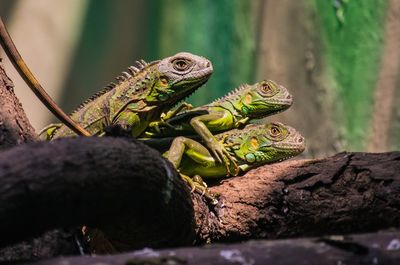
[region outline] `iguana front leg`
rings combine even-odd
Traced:
[[[117,117],[112,121],[113,124],[117,124],[123,128],[123,129],[127,129],[131,130],[131,133],[133,137],[138,137],[145,129],[147,125],[143,122],[141,122],[141,120],[138,114],[138,113],[135,112],[128,108],[119,113]]]
[[[217,140],[205,124],[206,123],[213,122],[217,124],[224,124],[223,118],[227,118],[223,112],[211,112],[211,113],[204,115],[199,116],[191,119],[190,124],[194,129],[200,136],[210,150],[217,161],[224,164],[227,170],[227,175],[237,175],[239,172],[239,167],[237,166],[236,159],[232,157],[229,153],[225,148],[222,143]],[[234,170],[233,172],[231,171],[232,167]]]
[[[175,116],[180,112],[184,110],[189,110],[193,108],[194,107],[190,104],[186,102],[181,103],[178,107],[173,110],[169,111],[166,113],[161,114],[161,120],[165,122],[166,121],[169,119],[170,119]]]
[[[173,110],[169,111],[166,113],[162,113],[160,117],[160,121],[155,121],[150,123],[148,127],[151,128],[152,128],[159,134],[161,133],[160,126],[166,126],[171,128],[172,129],[176,130],[177,128],[169,123],[168,124],[168,120],[174,117],[183,110],[189,110],[193,108],[193,106],[191,104],[184,102],[183,103]],[[147,132],[145,132],[151,136],[152,134]]]
[[[41,130],[38,135],[39,135],[39,138],[44,141],[50,141],[53,137],[54,133],[63,125],[62,123],[59,123],[55,124],[50,124]]]
[[[212,155],[208,149],[198,142],[189,138],[183,137],[181,136],[174,139],[168,152],[163,155],[173,164],[175,168],[179,169],[183,155],[185,154],[191,158],[196,163],[206,167],[211,167],[216,165],[216,162]]]
[[[216,162],[207,148],[206,148],[201,144],[191,139],[184,137],[176,137],[173,141],[169,150],[164,155],[174,166],[178,171],[180,166],[183,155],[189,156],[194,162],[202,165],[206,167],[212,167],[216,165]],[[181,173],[180,174],[182,179],[191,187],[191,192],[195,191],[203,195],[210,200],[214,205],[218,202],[213,194],[210,193],[205,183],[200,176],[197,176],[193,179]]]

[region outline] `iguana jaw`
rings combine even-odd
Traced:
[[[175,98],[171,98],[170,104],[177,104],[181,101],[193,94],[196,90],[207,82],[212,72],[207,76],[199,79],[198,78],[197,82],[192,83],[188,83],[188,85],[186,88],[184,84],[183,87],[183,91],[185,92],[180,92]]]
[[[284,111],[289,108],[292,104],[283,103],[278,101],[274,102],[270,101],[272,102],[262,102],[259,107],[255,107],[251,110],[247,109],[247,113],[246,116],[247,116],[251,119],[259,119],[273,114],[277,114]]]

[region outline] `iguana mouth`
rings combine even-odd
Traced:
[[[282,158],[274,162],[274,163],[279,162],[281,162],[292,158],[296,156],[298,154],[295,154],[290,156],[284,157]]]
[[[266,109],[265,111],[253,112],[248,116],[252,119],[256,119],[263,118],[267,116],[272,114],[275,115],[280,113],[286,110],[291,106],[289,105],[283,104],[281,105],[286,107],[285,108],[275,109]],[[276,105],[275,107],[277,108]]]
[[[305,148],[304,139],[302,143],[274,143],[272,146],[277,149],[280,150],[291,152],[295,153],[294,154],[293,156],[294,156],[298,153],[304,152]]]

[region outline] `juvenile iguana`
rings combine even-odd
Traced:
[[[117,78],[118,83],[109,85],[102,91],[96,94],[83,103],[80,107],[71,114],[71,118],[93,135],[99,135],[103,134],[105,126],[119,124],[122,128],[131,130],[132,136],[137,137],[145,130],[150,122],[160,119],[161,114],[166,112],[180,101],[189,95],[206,82],[212,73],[213,69],[211,63],[208,59],[185,52],[181,52],[173,56],[161,60],[148,63],[142,60],[138,64],[138,68],[132,66],[128,68],[130,72],[123,72],[121,76]],[[63,125],[59,124],[57,125],[51,125],[43,130],[41,134],[46,134],[45,137],[48,140],[55,138],[76,135],[70,129]]]
[[[230,154],[223,146],[212,134],[242,127],[251,120],[258,119],[283,111],[292,105],[293,98],[286,88],[270,80],[265,80],[251,85],[246,84],[242,85],[223,97],[209,104],[187,111],[179,113],[171,112],[161,121],[151,123],[148,128],[140,137],[145,138],[153,138],[168,137],[182,135],[192,135],[195,131],[200,137],[219,163],[223,161],[229,172],[233,170],[237,171],[235,159]]]
[[[260,125],[251,124],[242,129],[234,129],[214,136],[231,156],[234,157],[241,171],[245,172],[256,167],[269,163],[281,161],[297,155],[303,152],[305,148],[305,142],[303,136],[293,128],[278,122],[274,122]],[[192,187],[205,191],[205,186],[200,179],[193,182],[190,177],[217,178],[229,175],[225,166],[217,162],[211,152],[204,146],[198,142],[189,138],[180,136],[174,139],[170,148],[164,155],[175,167],[179,171],[181,175]],[[206,193],[210,199],[214,200],[212,195]]]

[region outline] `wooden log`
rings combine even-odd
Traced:
[[[295,160],[269,165],[255,169],[242,176],[224,180],[221,184],[211,188],[213,192],[221,193],[223,206],[217,209],[219,215],[207,214],[206,207],[202,201],[196,200],[197,239],[201,242],[231,242],[257,238],[281,238],[297,236],[317,236],[327,234],[342,234],[375,231],[392,227],[398,227],[400,220],[400,152],[388,153],[340,153],[332,157],[318,160]]]
[[[61,139],[50,142],[42,142],[18,146],[0,153],[0,246],[4,246],[39,234],[53,228],[71,228],[82,225],[100,228],[105,231],[123,225],[124,238],[115,232],[116,241],[122,244],[127,244],[132,248],[147,246],[161,247],[186,244],[190,244],[194,237],[193,209],[188,189],[170,163],[161,157],[159,153],[138,142],[121,138],[103,137],[84,137],[75,139],[69,138]],[[114,240],[114,233],[109,233],[110,240]]]
[[[315,236],[327,234],[345,234],[353,232],[366,232],[398,226],[400,218],[398,203],[400,198],[399,191],[400,152],[378,154],[358,153],[341,153],[329,158],[318,160],[295,160],[266,166],[253,170],[242,176],[228,179],[210,189],[214,192],[222,193],[220,204],[213,208],[198,196],[194,195],[196,219],[197,243],[212,242],[232,242],[258,238],[277,238],[299,236]],[[88,206],[56,208],[56,202],[44,206],[16,205],[13,209],[15,216],[3,211],[0,215],[10,223],[0,222],[4,235],[8,233],[10,241],[22,238],[34,228],[15,230],[24,224],[10,220],[31,220],[33,214],[40,220],[37,225],[43,230],[52,228],[86,224],[103,229],[107,243],[116,244],[118,251],[141,248],[155,242],[158,247],[166,247],[172,242],[183,245],[190,243],[190,229],[183,229],[184,225],[194,222],[188,214],[184,219],[178,213],[183,212],[180,203],[167,209],[161,204],[149,207],[152,200],[161,197],[164,185],[151,185],[154,189],[154,194],[144,203],[142,196],[148,193],[149,185],[133,184],[135,193],[141,196],[132,198],[131,190],[126,191],[127,184],[119,182],[120,167],[130,168],[138,176],[150,174],[149,181],[154,181],[153,176],[161,174],[155,166],[143,166],[154,161],[144,158],[150,155],[126,144],[126,139],[64,139],[50,143],[41,143],[29,146],[29,152],[22,146],[3,153],[8,159],[0,159],[7,166],[0,166],[15,171],[19,169],[19,163],[11,163],[21,156],[27,170],[19,172],[18,179],[24,179],[27,187],[40,187],[42,182],[41,178],[33,179],[31,185],[24,174],[38,175],[57,172],[67,177],[60,178],[64,185],[69,185],[68,179],[73,178],[73,187],[78,189],[80,193],[68,188],[60,194],[68,194],[67,199],[73,202],[88,202]],[[151,226],[139,227],[139,232],[135,230],[138,210],[128,203],[132,202],[139,204],[141,218],[152,220]],[[55,200],[51,191],[58,186],[51,182],[42,191],[41,202]],[[179,185],[172,190],[184,190],[177,201],[184,201],[184,197],[190,195],[178,180],[172,185]],[[5,209],[20,199],[8,198],[0,207]],[[169,231],[174,240],[169,243],[159,231]],[[99,253],[107,249],[99,242],[93,250]],[[110,159],[110,153],[111,157],[132,155],[131,159]],[[130,212],[125,210],[115,211],[113,203],[119,205],[119,209],[132,208]],[[91,171],[96,173],[91,182],[87,178]],[[111,150],[95,151],[100,146],[105,149],[104,144]],[[159,159],[157,163],[159,170],[164,170]],[[100,158],[92,159],[93,154],[99,154]],[[107,161],[106,165],[101,165],[102,158]],[[88,192],[86,188],[93,184],[93,188]],[[113,180],[107,176],[113,171]],[[122,141],[118,145],[109,141]],[[47,163],[44,168],[40,166],[43,161]],[[177,214],[168,216],[169,210]],[[109,212],[116,214],[111,219]],[[5,229],[11,225],[16,229]],[[137,235],[145,232],[146,237]],[[51,170],[47,167],[51,160]],[[137,171],[139,166],[145,171]],[[120,187],[114,185],[115,179]],[[86,192],[82,191],[79,187],[84,187]],[[89,145],[80,141],[89,141]],[[95,205],[102,205],[101,210]],[[98,172],[105,173],[99,177]],[[28,209],[36,209],[33,213]],[[165,216],[173,218],[165,220]],[[165,240],[157,243],[157,239]],[[15,176],[10,179],[15,182]]]
[[[307,239],[293,239],[270,241],[251,241],[239,244],[212,245],[202,248],[186,248],[159,250],[145,249],[125,254],[102,256],[66,257],[30,263],[30,265],[63,265],[67,264],[82,265],[93,265],[97,264],[108,265],[164,264],[183,264],[187,265],[204,264],[214,265],[233,264],[249,265],[254,264],[270,264],[281,265],[304,264],[324,265],[329,264],[366,264],[397,265],[400,261],[400,233],[388,233],[381,233],[349,236],[344,238],[340,237],[313,238]]]

